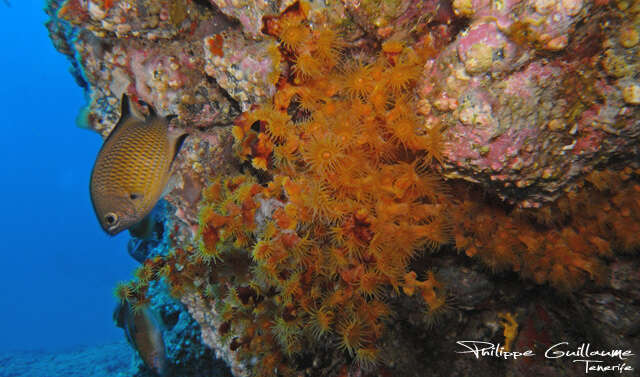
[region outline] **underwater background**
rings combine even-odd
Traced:
[[[55,51],[44,25],[46,18],[43,0],[0,2],[0,38],[3,48],[0,70],[5,73],[0,90],[0,110],[4,137],[0,140],[0,159],[4,165],[0,171],[1,193],[5,215],[0,220],[0,229],[3,271],[0,275],[0,299],[3,309],[0,313],[0,351],[40,349],[51,350],[123,340],[122,331],[113,324],[112,314],[116,301],[112,292],[116,281],[128,279],[135,264],[126,251],[127,234],[109,238],[101,229],[91,207],[88,188],[92,165],[102,141],[98,134],[76,127],[74,119],[85,102],[83,91],[69,72],[70,64],[64,56]]]
[[[24,2],[1,0],[0,5],[4,48],[2,170],[3,209],[0,335],[0,377],[88,376],[143,377],[285,376],[360,377],[387,376],[580,376],[586,367],[570,357],[550,361],[544,349],[561,348],[581,357],[591,346],[604,360],[598,367],[632,377],[640,367],[640,75],[640,0],[312,0],[55,0]],[[491,345],[490,356],[465,352],[465,340]],[[530,351],[532,359],[511,359],[503,353]],[[145,221],[138,222],[163,191],[162,199]],[[153,166],[163,175],[134,173]],[[166,164],[146,163],[153,154]],[[616,349],[631,357],[624,359],[612,356]],[[143,181],[144,185],[118,184],[122,181]]]

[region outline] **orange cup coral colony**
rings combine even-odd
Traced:
[[[281,15],[265,20],[264,31],[280,40],[279,55],[291,65],[291,72],[281,72],[273,100],[240,115],[233,127],[236,155],[269,178],[259,182],[249,175],[216,178],[205,188],[201,205],[197,246],[174,249],[167,257],[157,257],[140,266],[134,288],[119,287],[121,298],[146,303],[145,288],[152,279],[166,278],[172,293],[179,296],[189,289],[214,300],[216,312],[225,320],[219,335],[234,338],[230,346],[248,360],[254,357],[256,373],[267,376],[275,369],[286,376],[291,371],[285,361],[318,340],[351,358],[364,369],[374,366],[379,360],[378,343],[393,312],[386,298],[400,293],[422,301],[426,313],[436,314],[447,306],[447,288],[428,267],[410,264],[418,253],[427,253],[444,245],[479,260],[495,271],[510,269],[540,284],[547,283],[562,290],[573,290],[587,281],[600,281],[606,272],[606,260],[615,250],[630,251],[640,246],[640,172],[630,169],[593,171],[578,188],[541,209],[515,209],[488,203],[465,183],[443,181],[438,172],[443,142],[440,126],[422,120],[412,94],[432,45],[406,47],[401,41],[389,41],[379,46],[377,56],[346,57],[340,32],[333,25],[307,22],[305,3],[300,2]],[[258,222],[257,212],[267,213]]]

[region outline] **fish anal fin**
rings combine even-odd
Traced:
[[[163,198],[173,191],[181,182],[179,175],[175,174],[174,175],[172,171],[168,178],[163,190],[161,194],[162,199]]]

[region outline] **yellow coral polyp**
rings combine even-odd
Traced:
[[[114,290],[114,296],[119,300],[122,302],[127,301],[133,297],[133,290],[130,283],[128,282],[118,282],[115,287]]]
[[[399,93],[405,90],[413,83],[419,79],[422,72],[421,68],[412,62],[402,62],[390,68],[388,74],[386,76],[386,84],[391,92],[395,93]]]
[[[295,64],[293,67],[293,70],[296,75],[296,78],[301,82],[312,79],[316,79],[320,77],[323,72],[321,63],[318,59],[313,56],[309,54],[301,54],[296,57]]]
[[[330,310],[326,308],[322,307],[309,313],[309,324],[311,332],[314,337],[319,340],[331,333],[334,319],[334,313]]]
[[[363,348],[370,336],[370,331],[367,329],[365,324],[355,317],[350,319],[345,320],[338,325],[337,332],[340,338],[339,347],[340,348],[348,352],[349,354],[354,355],[357,349]]]
[[[198,260],[208,264],[215,261],[220,258],[220,253],[218,249],[217,249],[215,245],[208,245],[204,242],[201,242],[197,250],[197,256]]]
[[[264,123],[265,130],[273,143],[281,143],[285,141],[290,132],[290,128],[294,126],[290,122],[289,116],[284,112],[278,111],[270,105],[265,105],[255,112],[252,117],[256,121],[260,121]]]
[[[282,23],[281,28],[281,32],[277,35],[283,45],[288,49],[295,50],[306,42],[311,38],[310,30],[306,26],[299,23],[295,20],[285,19]]]
[[[143,283],[147,283],[153,280],[155,276],[155,273],[149,264],[144,264],[136,269],[134,273],[134,275],[138,280],[139,282]]]
[[[263,263],[267,261],[271,256],[273,251],[273,247],[270,240],[260,240],[255,244],[253,248],[252,255],[255,261],[259,263]]]
[[[373,67],[361,61],[354,61],[347,65],[344,70],[343,80],[343,89],[348,96],[354,99],[366,100],[375,87],[376,82],[373,76]]]
[[[312,170],[321,177],[327,177],[328,174],[336,171],[345,161],[347,156],[335,135],[329,134],[321,137],[313,137],[303,147],[301,152],[306,162]]]
[[[345,43],[337,30],[323,24],[315,33],[315,53],[321,60],[328,69],[334,68],[338,63]]]
[[[371,347],[360,348],[356,350],[355,359],[356,364],[365,371],[369,371],[374,369],[378,364],[379,359],[380,359],[379,355],[380,351],[376,347],[370,346]]]

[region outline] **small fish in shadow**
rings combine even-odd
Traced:
[[[164,341],[162,335],[162,331],[163,327],[162,322],[157,313],[147,306],[135,312],[127,300],[118,304],[114,311],[113,318],[117,326],[123,328],[127,340],[138,353],[147,367],[161,377],[166,377],[168,366]]]

